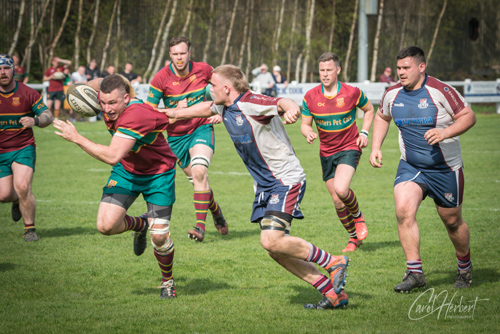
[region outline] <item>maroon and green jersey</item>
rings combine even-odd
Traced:
[[[24,128],[20,121],[21,118],[26,116],[31,117],[35,117],[35,115],[39,115],[47,109],[39,93],[35,90],[27,86],[22,83],[16,82],[16,86],[13,91],[6,93],[0,92],[0,154],[13,151],[18,150],[30,145],[36,146],[32,128]]]
[[[28,75],[26,72],[24,67],[22,66],[17,65],[15,66],[14,75],[14,80],[18,81],[19,82],[23,82],[24,80]]]
[[[168,118],[166,115],[155,110],[155,109],[139,100],[132,100],[116,121],[111,121],[105,112],[103,113],[105,122],[109,132],[114,136],[118,136],[137,140],[131,150],[120,162],[126,171],[135,174],[154,175],[166,172],[174,168],[177,159],[171,150],[170,147],[162,133],[166,128],[169,123]]]
[[[50,92],[64,91],[64,79],[60,80],[49,80],[49,86],[47,91]],[[58,66],[60,67],[51,67],[46,70],[45,75],[46,76],[48,77],[52,75],[56,72],[61,72],[65,71],[63,66]]]
[[[166,108],[175,108],[180,100],[187,99],[188,107],[201,102],[205,100],[205,95],[206,87],[209,83],[211,78],[213,68],[208,64],[201,62],[194,62],[190,61],[188,64],[189,68],[189,73],[181,77],[176,75],[173,69],[174,64],[165,67],[156,74],[151,82],[147,100],[147,103],[156,108],[162,99]],[[200,126],[211,122],[206,118],[194,118],[192,119],[182,120],[168,126],[167,131],[168,136],[182,136],[191,133]]]
[[[323,86],[319,85],[306,93],[303,102],[302,117],[313,117],[317,127],[320,140],[320,157],[326,157],[345,150],[353,150],[362,151],[356,143],[356,141],[359,135],[356,123],[356,107],[363,108],[370,102],[362,91],[355,87],[339,82],[336,96],[325,96]]]

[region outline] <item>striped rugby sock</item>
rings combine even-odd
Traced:
[[[407,261],[407,270],[409,270],[412,272],[416,273],[423,274],[422,262],[421,259],[417,259],[419,260],[409,261]]]
[[[322,295],[325,295],[332,291],[334,291],[333,286],[331,281],[327,276],[323,275],[321,275],[321,277],[312,284]]]
[[[331,255],[327,252],[317,247],[310,243],[309,242],[310,248],[310,250],[309,255],[306,260],[308,262],[313,262],[324,268],[329,264],[331,259]]]
[[[471,268],[472,264],[471,265],[470,254],[470,249],[466,256],[462,257],[460,257],[457,253],[456,258],[457,256],[457,262],[458,270],[461,271],[465,271]]]

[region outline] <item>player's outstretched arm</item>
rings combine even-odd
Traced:
[[[431,146],[438,143],[445,139],[461,135],[470,129],[476,122],[476,117],[470,106],[464,107],[464,109],[454,116],[455,122],[447,128],[443,129],[439,129],[437,128],[429,130],[425,133],[424,137]]]
[[[382,156],[381,147],[384,140],[387,134],[390,124],[391,118],[383,115],[379,108],[375,116],[373,128],[372,144],[372,148],[371,153],[369,160],[372,166],[376,168],[382,167]]]
[[[312,144],[315,139],[317,138],[317,134],[314,131],[312,127],[313,117],[304,116],[302,117],[301,126],[301,132],[306,139],[309,144]]]
[[[194,105],[190,107],[186,108],[179,106],[173,109],[158,109],[159,112],[165,113],[168,116],[170,124],[180,120],[195,118],[203,118],[210,117],[214,115],[210,108],[213,102],[206,101]]]
[[[278,112],[282,113],[283,112],[284,112],[284,116],[283,114],[284,119],[283,124],[292,124],[296,122],[300,116],[301,115],[299,106],[291,99],[287,98],[283,98],[278,101],[277,107],[278,105]]]
[[[79,134],[73,124],[68,121],[54,120],[53,127],[60,131],[54,133],[66,140],[74,143],[81,147],[87,153],[97,159],[113,166],[117,164],[132,148],[137,140],[130,138],[126,138],[114,135],[109,146],[98,144]]]

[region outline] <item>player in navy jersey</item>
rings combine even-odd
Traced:
[[[0,203],[12,202],[12,219],[17,222],[23,217],[25,232],[24,237],[27,242],[38,241],[38,236],[35,231],[35,218],[36,204],[34,195],[32,191],[32,184],[36,161],[35,142],[32,127],[45,127],[52,123],[53,118],[51,113],[43,102],[39,93],[20,82],[14,80],[15,65],[12,58],[2,54],[0,58]]]
[[[169,230],[172,208],[175,201],[175,157],[162,133],[169,124],[168,118],[140,100],[134,98],[135,94],[127,79],[116,73],[103,79],[96,79],[88,84],[95,89],[100,90],[99,94],[105,123],[112,138],[109,146],[98,144],[79,134],[71,122],[54,121],[54,127],[59,130],[56,134],[76,144],[93,157],[113,166],[109,180],[104,187],[97,217],[97,228],[103,235],[116,235],[130,230],[135,231],[134,248],[135,255],[141,255],[147,246],[146,237],[148,224],[155,257],[162,272],[160,298],[176,298],[172,271],[174,254],[174,246]],[[127,210],[141,193],[147,204],[148,213],[138,217],[127,216]]]
[[[231,65],[221,65],[213,71],[211,92],[214,102],[203,102],[186,109],[179,108],[167,110],[167,115],[174,121],[196,117],[209,117],[216,114],[220,114],[237,151],[254,180],[255,197],[251,218],[252,223],[259,223],[261,230],[261,244],[275,261],[292,273],[315,287],[325,297],[316,305],[307,305],[313,308],[324,309],[331,309],[346,305],[348,301],[347,295],[343,290],[345,279],[345,272],[349,259],[344,256],[332,256],[327,252],[300,238],[289,235],[292,220],[304,218],[299,206],[305,191],[306,183],[305,174],[295,153],[283,124],[295,123],[300,115],[299,106],[291,99],[270,97],[251,92],[245,76],[238,67]],[[323,275],[311,261],[326,269],[330,277]],[[283,114],[285,121],[280,118]]]
[[[417,210],[426,196],[433,198],[439,215],[455,248],[458,267],[454,288],[469,288],[472,281],[472,269],[469,244],[470,235],[468,226],[462,218],[462,207],[464,184],[463,166],[460,147],[459,136],[469,130],[477,122],[474,113],[462,96],[452,87],[426,74],[426,64],[423,51],[419,47],[411,46],[400,51],[397,56],[397,71],[401,82],[387,89],[382,98],[374,123],[370,163],[377,168],[382,167],[382,156],[381,147],[392,118],[398,128],[401,158],[394,184],[394,192],[399,238],[407,260],[407,268],[402,282],[393,289],[398,292],[409,292],[415,288],[425,286],[426,282],[422,267],[420,251],[420,236],[416,216]]]

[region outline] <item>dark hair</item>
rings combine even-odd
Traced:
[[[169,48],[170,48],[181,43],[186,43],[188,47],[188,51],[189,51],[191,47],[191,43],[189,39],[183,36],[176,36],[171,39],[169,43]]]
[[[123,93],[129,94],[130,96],[130,90],[129,86],[122,76],[118,74],[114,74],[108,76],[103,79],[100,85],[100,91],[106,94],[110,94],[113,90],[117,89]]]
[[[250,89],[248,82],[244,73],[236,66],[227,64],[216,67],[213,71],[214,74],[218,74],[230,81],[233,86],[238,93],[242,94],[246,92]]]
[[[424,51],[418,47],[416,46],[409,46],[399,51],[397,55],[397,60],[400,60],[405,58],[410,57],[414,58],[417,64],[426,63],[425,58]]]
[[[326,62],[332,60],[333,60],[336,66],[338,67],[340,66],[340,62],[339,58],[335,53],[329,52],[324,52],[319,58],[318,62]]]

